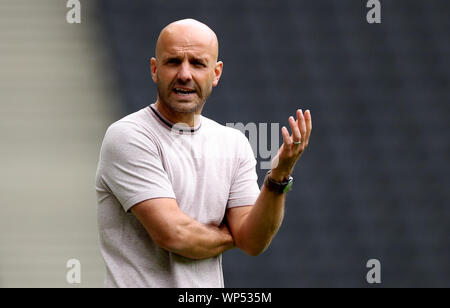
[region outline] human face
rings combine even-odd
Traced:
[[[151,62],[153,79],[157,85],[158,91],[158,100],[173,113],[199,113],[202,109],[213,88],[217,85],[221,74],[223,65],[222,62],[217,62],[216,47],[210,37],[206,37],[201,33],[199,34],[192,31],[181,33],[181,31],[174,31],[161,37],[157,54],[157,59],[152,58]]]

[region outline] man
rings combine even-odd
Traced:
[[[218,60],[218,39],[208,26],[194,20],[188,19],[175,22],[163,29],[157,41],[156,58],[151,58],[151,73],[158,90],[157,102],[116,122],[108,128],[102,145],[96,179],[96,187],[98,198],[98,219],[102,252],[107,270],[105,283],[106,287],[223,287],[221,253],[236,247],[255,257],[267,248],[282,222],[286,192],[292,183],[291,175],[295,163],[307,146],[312,127],[310,112],[297,111],[297,119],[289,118],[292,137],[286,127],[282,128],[283,144],[273,162],[273,166],[260,192],[257,184],[256,161],[247,138],[239,131],[219,124],[201,115],[202,109],[213,88],[217,86],[222,73],[223,63]]]

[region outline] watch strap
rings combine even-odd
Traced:
[[[286,181],[280,182],[273,180],[270,176],[270,172],[272,171],[268,171],[265,178],[264,184],[268,189],[268,190],[281,194],[285,193],[289,191],[293,183],[293,179],[291,175]]]

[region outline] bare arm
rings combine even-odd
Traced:
[[[201,259],[213,257],[218,255],[229,249],[234,248],[234,241],[226,225],[216,226],[202,224],[188,216],[180,210],[175,199],[165,198],[146,200],[130,208],[132,212],[143,225],[154,242],[162,248],[185,257],[193,259]]]
[[[285,199],[284,195],[276,194],[268,190],[264,185],[257,200],[253,206],[235,207],[227,210],[227,219],[237,246],[251,256],[255,256],[263,252],[269,245],[281,225],[284,215],[284,207]]]
[[[236,207],[227,210],[227,220],[237,246],[250,255],[254,256],[263,252],[270,244],[273,238],[276,234],[282,222],[284,214],[285,194],[270,191],[264,184],[260,194],[253,206]],[[289,121],[293,134],[292,137],[284,126],[282,132],[284,142],[273,162],[271,174],[271,178],[279,182],[285,181],[292,172],[296,162],[308,145],[310,135],[312,128],[312,121],[310,112],[308,110],[304,115],[299,109],[297,112],[297,122],[291,117]],[[294,144],[294,142],[301,141],[301,144]]]

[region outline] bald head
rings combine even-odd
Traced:
[[[161,32],[158,39],[156,47],[156,58],[159,59],[165,51],[170,51],[171,48],[190,48],[194,47],[200,50],[201,49],[210,55],[215,62],[218,58],[218,40],[216,35],[213,30],[206,25],[194,19],[183,19],[172,23],[165,27]]]
[[[218,42],[216,34],[206,25],[193,19],[184,19],[170,24],[161,31],[156,46],[156,57],[151,58],[151,71],[153,81],[157,84],[158,92],[157,108],[166,111],[165,116],[175,123],[180,120],[192,124],[194,114],[200,114],[203,107],[213,88],[217,86],[223,70],[223,62],[218,60]]]

